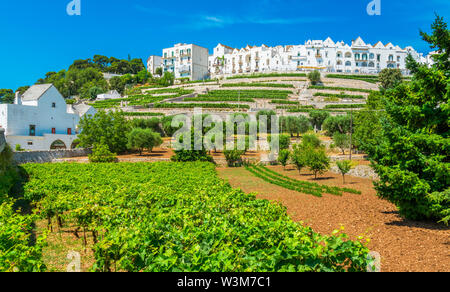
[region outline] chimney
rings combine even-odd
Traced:
[[[15,94],[15,99],[14,104],[20,105],[22,104],[21,95],[19,91],[18,90]]]

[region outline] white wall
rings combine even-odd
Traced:
[[[25,101],[22,105],[14,104],[4,104],[0,105],[0,124],[6,131],[6,138],[8,143],[14,148],[16,144],[20,144],[21,147],[26,150],[49,150],[51,144],[57,140],[63,141],[69,150],[74,140],[77,139],[76,133],[78,124],[80,119],[79,115],[68,108],[64,99],[55,87],[51,86],[37,101]],[[35,125],[35,136],[30,136],[30,125]],[[86,115],[95,115],[95,109],[90,108]],[[57,131],[52,135],[52,127]],[[68,135],[68,129],[71,129],[71,135]]]

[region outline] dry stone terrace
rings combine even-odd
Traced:
[[[352,91],[347,91],[343,89],[329,90],[331,89],[309,89],[310,84],[307,78],[297,77],[262,77],[260,78],[250,78],[228,79],[185,84],[178,84],[164,89],[167,90],[173,89],[176,90],[182,89],[189,90],[193,90],[194,93],[175,98],[170,98],[171,93],[152,93],[162,88],[147,88],[142,90],[143,94],[150,94],[161,97],[167,96],[170,97],[160,102],[172,104],[180,104],[180,108],[153,108],[152,103],[147,106],[123,107],[122,109],[127,112],[154,113],[158,113],[166,115],[186,114],[190,115],[193,114],[194,108],[184,108],[187,104],[191,105],[200,104],[219,104],[248,105],[250,109],[244,108],[204,108],[202,112],[207,113],[223,115],[239,112],[248,113],[253,113],[263,109],[274,110],[281,115],[308,115],[303,112],[290,113],[289,108],[297,106],[294,104],[281,104],[271,103],[272,99],[254,97],[254,102],[242,101],[213,100],[209,101],[202,100],[194,101],[191,99],[203,95],[216,91],[235,93],[241,92],[242,96],[247,91],[259,91],[263,93],[271,91],[280,92],[284,91],[290,92],[286,100],[289,102],[298,102],[298,106],[313,106],[317,109],[325,109],[327,105],[334,105],[333,109],[326,109],[333,115],[339,115],[349,109],[347,105],[354,104],[360,105],[365,103],[365,99],[369,94],[368,92]],[[364,91],[369,90],[378,90],[378,84],[370,83],[365,81],[322,77],[322,84],[327,87],[348,88],[360,89]],[[279,84],[292,85],[294,88],[286,87],[269,87],[274,84]],[[326,95],[340,95],[344,94],[345,98],[330,98]],[[231,84],[247,84],[243,86],[226,87],[222,85],[229,85]],[[268,87],[260,86],[247,86],[255,83],[260,84],[268,84]],[[340,104],[344,105],[342,110],[335,106]],[[355,100],[349,97],[356,96]],[[190,98],[187,102],[184,98]],[[321,93],[326,96],[320,96]]]

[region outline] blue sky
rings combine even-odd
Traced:
[[[162,48],[169,47],[178,42],[193,43],[212,49],[219,42],[235,47],[254,45],[303,44],[306,39],[325,39],[328,35],[335,41],[342,40],[349,42],[359,36],[373,44],[380,40],[385,43],[390,41],[401,46],[411,45],[421,52],[430,52],[427,44],[420,40],[419,29],[429,31],[436,12],[450,21],[450,0],[444,0],[381,0],[382,7],[381,16],[368,16],[365,9],[371,0],[315,0],[230,0],[226,1],[182,0],[163,1],[137,0],[81,0],[81,16],[67,16],[66,7],[70,0],[36,0],[6,1],[0,2],[0,88],[15,89],[20,86],[33,84],[47,72],[65,69],[76,59],[85,59],[97,54],[122,58],[132,57],[146,59],[151,54],[161,55]]]

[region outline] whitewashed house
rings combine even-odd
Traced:
[[[206,79],[208,76],[208,63],[209,53],[208,49],[192,44],[184,44],[180,43],[171,48],[164,49],[163,52],[162,63],[163,71],[173,73],[176,79],[184,78],[188,78],[193,81]]]
[[[122,97],[116,90],[112,90],[105,93],[97,95],[97,98],[96,98],[98,101],[114,99],[121,99]]]
[[[411,47],[402,48],[391,43],[385,45],[380,42],[374,45],[368,44],[359,37],[349,45],[344,42],[335,42],[330,38],[324,40],[308,40],[302,45],[269,47],[265,45],[255,47],[247,45],[245,48],[237,49],[220,44],[213,50],[213,54],[209,58],[209,70],[211,77],[230,76],[240,74],[306,71],[318,70],[325,72],[375,74],[386,68],[400,69],[404,74],[408,73],[406,67],[406,58],[410,53],[416,61],[423,63],[429,63],[430,59],[426,58]]]
[[[156,69],[161,67],[162,65],[162,57],[154,55],[152,56],[150,56],[147,61],[147,71],[151,73],[153,75],[157,75],[156,73]]]
[[[18,144],[22,149],[29,150],[39,150],[68,149],[75,148],[73,142],[77,139],[78,129],[78,125],[81,117],[85,115],[95,115],[96,111],[93,107],[84,104],[76,105],[67,105],[63,97],[55,87],[51,84],[45,84],[31,86],[22,96],[17,92],[14,104],[0,104],[0,128],[4,128],[7,142],[14,149]]]

